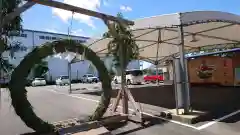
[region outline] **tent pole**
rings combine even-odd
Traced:
[[[176,72],[177,70],[176,64],[175,64],[177,59],[175,58],[174,57],[172,62],[173,64],[172,63],[173,69],[173,73],[174,79],[173,80],[174,84],[174,88],[175,92],[174,90],[175,97],[176,109],[176,114],[179,115],[179,108],[178,93],[178,88],[177,90],[178,85],[179,81],[178,83],[179,80],[176,78],[178,77]]]
[[[186,64],[184,48],[184,35],[183,26],[184,25],[180,24],[179,29],[179,44],[180,42],[179,46],[180,60],[181,79],[181,81],[183,96],[184,99],[183,100],[184,114],[188,114],[189,113],[190,101],[189,89],[188,78],[187,68]],[[181,14],[180,15],[181,17]],[[181,18],[180,19],[181,21]]]
[[[159,69],[159,64],[158,60],[159,54],[159,48],[161,41],[161,30],[159,27],[158,34],[158,39],[157,48],[156,61],[156,75],[157,77],[159,75],[158,71],[159,73],[158,67]],[[157,85],[159,85],[159,81],[161,81],[157,79],[156,82],[157,80]]]

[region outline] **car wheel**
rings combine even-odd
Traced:
[[[116,78],[114,81],[115,84],[118,84],[118,82]]]
[[[127,83],[128,86],[129,84],[130,86],[131,82],[128,78]]]

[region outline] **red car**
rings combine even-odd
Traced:
[[[156,81],[162,82],[164,79],[163,75],[147,75],[144,77],[144,81],[147,82],[158,82]]]

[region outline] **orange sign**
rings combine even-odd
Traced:
[[[197,74],[200,79],[206,79],[211,78],[213,73],[215,70],[214,65],[208,65],[205,60],[203,60],[201,65],[200,65],[198,69],[197,67]]]

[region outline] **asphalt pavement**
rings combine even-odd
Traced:
[[[68,94],[68,86],[45,86],[43,87],[31,87],[27,88],[28,92],[28,97],[37,115],[45,120],[50,122],[54,122],[61,121],[73,118],[82,118],[87,116],[91,114],[94,110],[97,105],[100,96],[96,96],[85,94],[81,94],[77,93],[73,94]],[[225,135],[227,134],[232,135],[236,135],[240,133],[240,113],[237,113],[225,119],[216,120],[211,121],[207,121],[197,125],[189,125],[181,123],[175,121],[167,120],[154,116],[154,111],[158,112],[157,108],[148,105],[142,104],[141,105],[143,108],[144,113],[149,116],[153,116],[152,121],[147,127],[142,127],[141,125],[131,122],[126,125],[112,131],[114,134],[118,134],[122,135],[126,134],[137,135],[147,135],[145,134],[154,135],[209,135]],[[2,89],[1,105],[0,116],[0,135],[16,135],[24,133],[31,132],[32,130],[26,127],[20,119],[15,113],[11,105],[11,100],[8,92],[6,89]],[[73,84],[72,87],[78,89],[87,91],[88,90],[98,90],[101,84]],[[130,108],[134,108],[131,105]]]

